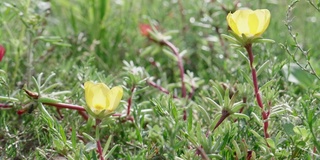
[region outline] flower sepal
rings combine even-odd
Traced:
[[[247,45],[248,44],[259,43],[263,43],[267,42],[270,43],[274,43],[275,41],[271,39],[265,39],[261,37],[248,37],[244,34],[243,33],[241,37],[236,34],[236,33],[231,30],[229,31],[231,35],[231,36],[223,34],[221,35],[225,38],[230,41],[233,45],[233,47],[243,47]]]
[[[227,34],[222,34],[222,38],[223,37],[229,41],[233,44],[240,45],[241,46],[242,42],[241,44],[241,40],[240,42],[239,39],[232,36],[226,35]],[[231,30],[230,33],[232,32]]]
[[[101,112],[97,114],[98,113],[93,112],[88,106],[86,106],[84,107],[88,114],[95,118],[96,119],[98,119],[103,120],[103,119],[108,117],[112,115],[113,113],[114,115],[114,111],[109,111],[105,109],[103,110],[101,110]]]
[[[271,39],[259,38],[257,38],[253,40],[252,43],[274,43],[275,41]]]

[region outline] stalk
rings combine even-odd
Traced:
[[[178,65],[180,73],[181,84],[182,86],[181,85],[182,98],[185,98],[187,94],[186,91],[186,89],[184,79],[184,68],[181,56],[180,55],[177,48],[170,42],[168,41],[163,41],[162,43],[170,48],[173,52],[177,58],[178,62]]]
[[[98,119],[96,119],[96,136],[97,150],[99,155],[99,159],[101,160],[104,160],[102,146],[101,146],[99,130],[100,129],[99,124],[102,122]]]
[[[252,50],[252,44],[250,43],[245,46],[245,48],[248,53],[249,57],[250,65],[252,76],[254,87],[254,91],[256,99],[258,104],[261,109],[261,113],[264,126],[264,136],[265,138],[269,138],[268,129],[269,122],[268,124],[269,111],[268,113],[264,111],[264,108],[260,93],[259,92],[258,82],[257,77],[256,70],[253,65],[254,58]]]

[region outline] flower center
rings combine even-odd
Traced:
[[[98,104],[93,107],[97,110],[103,110],[104,108],[104,107]]]

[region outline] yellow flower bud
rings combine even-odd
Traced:
[[[227,16],[227,20],[228,24],[233,32],[240,37],[244,37],[242,35],[244,34],[246,38],[252,39],[253,38],[259,37],[264,33],[267,28],[269,24],[271,15],[270,14],[269,10],[265,9],[262,9],[253,11],[248,9],[243,9],[245,10],[237,10],[237,11],[233,13],[229,13]]]
[[[86,109],[90,114],[98,118],[102,118],[111,115],[118,106],[123,95],[123,91],[122,87],[118,86],[114,87],[111,89],[103,83],[95,83],[88,81],[89,82],[85,82],[84,86],[85,92],[85,99],[88,106]]]

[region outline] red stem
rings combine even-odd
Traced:
[[[179,53],[178,50],[171,42],[164,40],[163,43],[164,44],[170,48],[173,52],[177,58],[178,62],[179,71],[180,71],[181,86],[182,98],[185,98],[187,95],[186,88],[184,80],[184,68],[182,60],[182,58]],[[187,115],[186,110],[184,110],[183,115],[183,120],[186,120],[187,119]]]
[[[43,104],[56,107],[59,108],[65,108],[75,110],[81,111],[85,111],[84,107],[76,105],[69,104],[63,103],[43,103]]]
[[[210,160],[206,153],[205,152],[201,147],[197,147],[196,150],[199,155],[200,153],[200,157],[201,156],[203,160]]]
[[[97,146],[100,159],[100,160],[104,160],[103,153],[102,154],[102,149],[101,145],[100,140],[97,140]]]
[[[4,103],[6,104],[0,103],[0,108],[5,108],[3,109],[12,108],[14,106],[12,104]]]
[[[128,100],[127,113],[127,118],[130,114],[130,111],[132,103],[132,100],[133,94],[135,90],[135,85],[133,85],[131,89],[131,94]]]
[[[164,93],[169,95],[170,93],[168,90],[162,87],[151,81],[147,80],[147,83],[151,86],[158,89],[159,90]],[[179,98],[177,96],[173,95],[172,94],[173,98]]]
[[[195,88],[196,89],[193,85],[191,86],[192,90],[189,94],[188,97],[188,99],[191,99],[193,96],[195,92]]]
[[[78,110],[78,113],[87,121],[88,120],[88,116],[85,111],[82,111]]]
[[[215,126],[213,130],[215,130],[225,119],[231,115],[231,114],[228,110],[224,109],[223,108],[221,117]]]
[[[178,66],[180,71],[181,84],[182,98],[185,98],[187,94],[186,91],[186,89],[184,79],[184,68],[183,64],[182,59],[178,51],[178,49],[170,42],[165,40],[164,39],[163,44],[169,47],[173,52],[177,58],[178,62]]]
[[[249,44],[245,46],[245,48],[247,51],[249,55],[250,66],[252,74],[252,76],[254,87],[255,96],[258,104],[261,109],[261,113],[263,121],[264,127],[264,136],[265,138],[269,138],[269,135],[267,131],[268,129],[268,123],[269,125],[267,118],[268,120],[269,114],[264,111],[264,107],[262,101],[259,91],[258,82],[255,68],[253,66],[254,57],[253,55],[252,48],[252,44]]]
[[[68,109],[77,110],[80,115],[86,120],[88,120],[88,115],[86,113],[86,109],[85,111],[84,107],[70,104],[62,103],[43,103],[43,104],[56,107],[58,109],[64,108]]]

